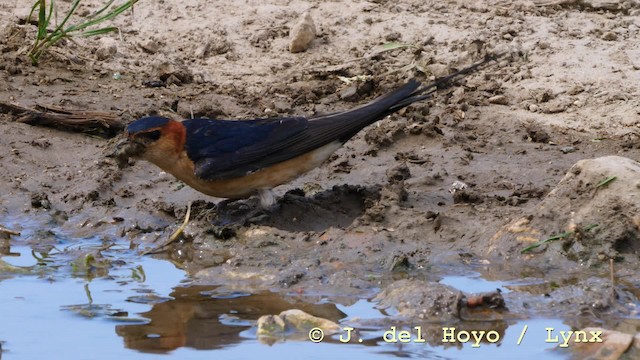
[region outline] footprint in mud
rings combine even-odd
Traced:
[[[372,195],[373,191],[364,187],[344,185],[335,186],[331,189],[320,192],[310,197],[305,197],[304,192],[300,189],[287,192],[279,201],[279,208],[262,224],[291,232],[305,232],[312,231],[317,232],[325,230],[331,227],[344,228],[350,225],[355,219],[363,214],[365,210],[365,200]]]

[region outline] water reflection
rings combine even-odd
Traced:
[[[191,287],[178,287],[169,295],[174,299],[156,304],[150,310],[140,315],[151,320],[146,324],[122,325],[115,326],[117,334],[123,337],[126,347],[146,352],[164,352],[181,347],[188,347],[198,349],[217,349],[239,343],[244,340],[241,333],[252,326],[252,321],[263,315],[277,314],[285,310],[296,308],[315,316],[325,318],[336,322],[347,316],[333,304],[313,304],[292,298],[286,299],[276,293],[262,293],[249,295],[241,294],[216,294],[213,287],[193,286]]]
[[[481,358],[526,353],[546,358],[550,355],[545,349],[556,345],[544,343],[545,328],[551,326],[561,331],[569,328],[559,320],[452,321],[447,324],[408,319],[409,323],[398,324],[390,317],[375,308],[375,304],[367,300],[344,301],[348,306],[324,303],[321,296],[284,295],[275,293],[248,294],[230,292],[213,286],[191,286],[185,282],[184,273],[168,262],[140,256],[124,246],[107,246],[100,241],[84,241],[65,248],[45,253],[36,253],[23,244],[0,247],[0,347],[14,359],[61,358],[123,359],[152,357],[157,353],[167,353],[176,358],[252,358],[292,358],[311,351],[309,358],[335,359],[409,357],[462,358]],[[307,313],[358,329],[357,336],[348,344],[341,344],[337,335],[326,337],[322,344],[314,344],[307,340],[295,341],[291,338],[268,347],[256,336],[254,323],[260,316],[277,314],[289,309],[299,309]],[[481,342],[478,348],[471,347],[473,343],[459,344],[443,343],[442,326],[455,326],[458,331],[495,331],[501,340],[495,343]],[[422,342],[403,343],[384,341],[384,334],[392,326],[411,331],[413,340],[418,337],[414,326],[420,326]],[[519,346],[516,342],[524,325],[529,326],[529,338]],[[463,279],[449,278],[445,280],[460,285]],[[36,338],[39,346],[33,346]]]

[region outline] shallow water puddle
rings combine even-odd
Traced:
[[[0,277],[9,276],[0,282],[0,340],[4,340],[3,348],[6,357],[26,359],[49,358],[53,355],[72,359],[89,358],[104,358],[123,355],[122,342],[114,333],[114,323],[147,322],[137,314],[148,309],[149,305],[136,300],[136,296],[160,299],[168,294],[185,276],[168,262],[140,257],[138,264],[111,268],[107,276],[89,279],[73,275],[73,270],[67,272],[36,265],[38,260],[32,256],[30,248],[23,246],[11,247],[11,251],[21,255],[1,258],[7,263],[29,271],[24,273],[13,271]],[[132,274],[141,267],[146,275],[143,281]],[[55,266],[72,268],[72,265],[58,264],[53,254]]]
[[[474,293],[489,292],[498,290],[503,293],[507,293],[511,291],[505,287],[505,283],[497,281],[492,281],[486,280],[480,277],[480,274],[473,274],[475,275],[463,276],[445,276],[439,281],[441,284],[448,285],[462,291],[469,293]]]
[[[452,359],[485,357],[504,358],[550,357],[564,355],[550,352],[555,344],[545,342],[547,335],[545,328],[552,327],[557,331],[569,329],[561,321],[540,319],[505,322],[469,324],[401,324],[393,321],[386,311],[377,309],[375,304],[363,299],[344,305],[329,303],[321,296],[282,295],[274,293],[251,294],[240,292],[224,292],[222,288],[190,285],[184,273],[169,262],[139,255],[125,244],[106,245],[96,239],[85,239],[72,242],[61,239],[47,255],[35,252],[25,244],[26,235],[12,239],[0,255],[0,342],[4,357],[12,359],[59,358],[80,359],[147,358],[159,353],[182,359],[216,358],[243,359],[258,356],[267,359],[294,358],[305,352],[305,357],[322,359],[385,358],[395,357]],[[321,343],[310,342],[304,334],[295,340],[289,338],[267,343],[258,339],[254,325],[259,316],[278,313],[293,308],[339,323],[343,331],[333,335],[327,335]],[[469,292],[491,291],[497,288],[507,291],[502,283],[486,281],[478,277],[447,276],[441,282]],[[473,346],[473,338],[463,344],[451,328],[457,326],[458,333],[475,329],[489,331],[493,328],[499,338],[493,344],[485,339]],[[528,329],[521,345],[516,344],[526,324]],[[402,342],[400,331],[409,331],[409,342]]]

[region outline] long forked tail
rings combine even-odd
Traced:
[[[433,95],[436,91],[448,88],[455,85],[457,81],[461,79],[466,75],[479,71],[493,61],[497,61],[503,54],[499,54],[495,55],[488,55],[483,60],[472,65],[457,71],[444,77],[438,78],[433,82],[429,84],[420,84],[413,93],[389,108],[389,113],[392,113],[401,109],[415,102],[427,99]]]
[[[361,130],[370,124],[417,101],[423,100],[431,96],[435,91],[454,85],[456,81],[465,75],[479,70],[497,57],[491,57],[426,85],[416,80],[411,80],[404,85],[393,91],[376,99],[369,103],[354,109],[330,114],[320,115],[310,118],[305,129],[294,136],[287,139],[287,144],[276,151],[272,152],[253,165],[256,169],[265,167],[303,155],[327,145],[346,142]]]
[[[431,97],[436,91],[450,87],[466,75],[478,71],[493,61],[497,60],[501,55],[490,56],[479,62],[436,80],[429,84],[423,84],[414,78],[401,87],[366,104],[357,108],[342,112],[318,116],[311,119],[310,128],[318,140],[327,139],[338,134],[340,141],[345,142],[366,126],[411,104]]]

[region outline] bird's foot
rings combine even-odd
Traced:
[[[228,199],[221,201],[216,205],[216,219],[213,223],[217,226],[223,226],[239,222],[236,219],[251,209],[250,205],[249,205],[242,201],[239,201]]]
[[[213,222],[214,225],[219,226],[229,226],[233,225],[240,226],[247,226],[253,224],[258,224],[265,221],[269,219],[271,213],[279,208],[279,206],[274,206],[269,209],[255,208],[251,210],[242,212],[234,212],[230,214],[218,214],[218,218]]]
[[[248,221],[259,215],[262,210],[260,207],[256,207],[255,204],[250,204],[245,201],[229,200],[223,200],[217,204],[216,212],[217,214],[217,219],[212,223],[217,226],[225,226],[236,225],[241,226],[246,225]]]
[[[234,236],[241,227],[261,223],[269,219],[271,213],[279,208],[279,204],[271,205],[268,210],[258,206],[251,206],[244,202],[236,201],[232,204],[233,200],[222,200],[217,207],[217,219],[213,221],[214,228],[213,232],[214,236],[223,239],[227,239]]]

